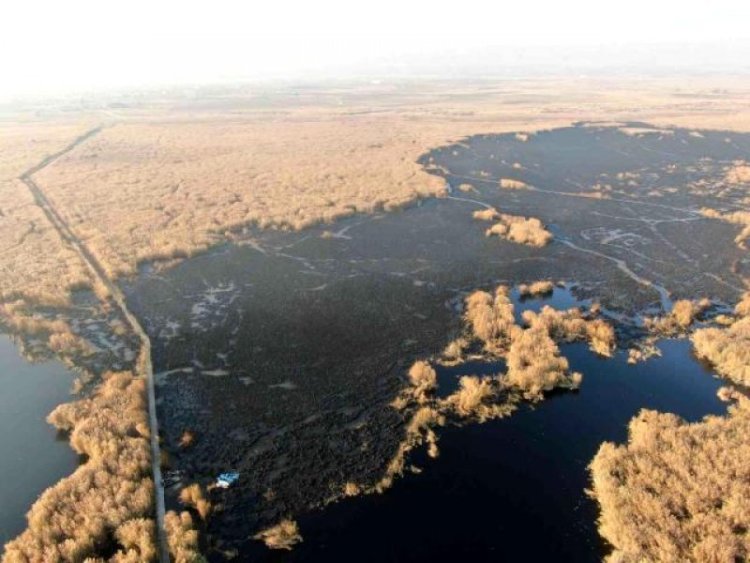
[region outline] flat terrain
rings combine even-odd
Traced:
[[[112,369],[148,379],[150,360],[156,373],[156,401],[161,449],[168,508],[182,511],[181,490],[198,483],[210,504],[189,501],[202,546],[210,561],[280,559],[252,536],[286,518],[300,520],[305,547],[287,556],[347,560],[347,543],[331,551],[337,532],[360,538],[366,528],[346,527],[347,511],[379,505],[371,514],[404,513],[404,482],[414,485],[413,462],[444,476],[486,446],[506,448],[516,432],[541,433],[540,421],[557,425],[580,404],[590,425],[601,415],[593,396],[581,401],[589,375],[594,375],[596,396],[629,405],[583,441],[580,452],[561,460],[573,474],[555,512],[582,502],[577,538],[588,546],[570,558],[593,559],[608,549],[594,533],[595,503],[580,496],[594,445],[604,440],[625,440],[625,425],[638,406],[673,410],[692,420],[723,410],[714,398],[716,383],[695,363],[685,363],[692,376],[679,386],[684,399],[669,401],[668,377],[650,384],[649,369],[635,367],[646,392],[624,383],[624,349],[646,335],[644,317],[667,313],[675,299],[709,298],[700,326],[730,311],[747,287],[750,263],[747,253],[750,192],[750,83],[734,76],[682,80],[597,79],[488,81],[465,84],[438,81],[241,87],[114,96],[110,100],[23,108],[26,114],[4,114],[0,144],[0,323],[30,360],[57,356],[78,373],[75,390],[85,409]],[[584,378],[581,396],[567,390],[550,392],[551,418],[533,418],[549,406],[522,407],[516,427],[503,421],[471,426],[453,420],[428,441],[445,437],[448,461],[430,460],[420,448],[404,459],[407,476],[396,484],[393,503],[357,495],[377,488],[401,454],[415,446],[412,410],[396,408],[409,388],[409,366],[422,359],[438,366],[440,399],[456,389],[455,374],[441,363],[446,345],[465,334],[464,299],[477,289],[494,291],[500,283],[512,289],[518,325],[522,307],[540,311],[543,301],[520,299],[518,286],[542,280],[555,282],[552,304],[596,310],[614,327],[621,353],[605,361],[576,344],[563,350]],[[140,547],[107,531],[88,555],[110,555],[119,549],[151,558],[148,540]],[[498,546],[487,539],[498,532],[490,526],[477,533],[475,559],[494,559]],[[476,358],[462,367],[501,379],[507,365]],[[473,457],[478,471],[512,473],[526,462],[522,457],[482,465]],[[404,539],[401,552],[373,552],[373,556],[431,559]],[[468,480],[478,479],[477,495],[488,494],[486,476],[468,473],[452,484],[461,495]],[[227,490],[210,488],[219,473],[238,470],[240,480]],[[443,530],[460,554],[473,531]],[[603,390],[607,362],[617,363],[617,388]],[[554,460],[555,444],[535,445],[526,454]],[[139,441],[149,438],[143,412],[133,413]],[[550,545],[564,545],[569,532],[560,526],[550,532]],[[534,526],[534,508],[519,512],[521,521]],[[444,488],[439,478],[424,485],[430,495]],[[129,517],[150,516],[147,499]],[[149,485],[145,468],[132,486]],[[195,536],[185,532],[183,540],[195,549]],[[144,407],[135,384],[133,404]],[[687,362],[687,342],[676,354]],[[132,427],[116,440],[134,438]]]
[[[321,506],[343,495],[348,482],[367,488],[380,478],[403,437],[402,416],[389,406],[403,386],[404,374],[414,359],[436,357],[459,330],[461,297],[475,288],[548,279],[571,281],[577,298],[600,301],[617,327],[622,347],[637,333],[639,316],[659,313],[676,297],[709,296],[719,310],[735,303],[742,291],[746,253],[734,244],[737,226],[701,214],[704,205],[724,210],[740,206],[746,186],[720,190],[732,162],[750,153],[750,139],[742,134],[674,129],[656,129],[646,124],[601,125],[585,123],[521,138],[513,134],[475,136],[425,154],[420,160],[427,170],[446,178],[446,195],[385,214],[364,214],[297,233],[249,229],[229,243],[167,270],[145,266],[136,280],[125,285],[129,303],[152,339],[159,389],[159,413],[171,462],[169,475],[173,499],[180,485],[198,482],[207,485],[223,470],[240,471],[240,483],[228,491],[211,493],[217,508],[208,523],[205,537],[215,555],[242,546],[252,531]],[[473,212],[489,206],[511,214],[539,217],[555,235],[549,246],[535,248],[484,235],[484,223],[473,218]],[[502,177],[524,182],[521,190],[500,186]],[[196,437],[188,449],[179,445],[186,430]]]

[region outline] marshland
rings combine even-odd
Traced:
[[[512,127],[480,104],[477,117],[450,119],[439,102],[413,123],[397,114],[349,116],[325,107],[293,109],[279,125],[260,112],[238,120],[182,114],[172,122],[135,109],[132,121],[55,130],[60,142],[20,154],[9,175],[25,178],[3,211],[14,237],[1,256],[16,268],[2,291],[2,326],[17,339],[2,357],[63,361],[60,380],[20,406],[49,443],[46,478],[21,488],[30,524],[3,556],[12,563],[51,549],[65,562],[94,556],[115,561],[155,560],[163,542],[177,561],[274,560],[429,560],[470,555],[477,560],[560,557],[578,562],[623,557],[699,560],[714,541],[724,544],[723,559],[747,557],[744,491],[723,478],[748,469],[721,455],[713,499],[689,496],[696,525],[666,519],[651,486],[611,469],[619,462],[658,468],[708,458],[722,442],[738,452],[749,446],[738,430],[746,424],[748,261],[744,234],[750,135],[722,129],[667,126],[658,95],[650,109],[654,121],[580,121],[592,109],[545,121],[527,107],[526,127]],[[54,251],[32,264],[18,258],[40,246]],[[651,529],[676,540],[635,542]],[[111,508],[93,525],[81,525],[100,506]],[[14,509],[8,540],[24,530]],[[216,482],[227,471],[239,477],[225,488]],[[82,201],[77,194],[82,181],[96,196]],[[652,501],[629,506],[628,490]],[[619,104],[616,90],[601,95],[601,103]],[[154,450],[163,479],[154,482]],[[155,508],[164,495],[166,516]],[[438,100],[463,99],[453,91]],[[154,405],[158,429],[147,413]]]

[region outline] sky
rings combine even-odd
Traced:
[[[500,0],[306,0],[249,0],[233,2],[225,0],[132,0],[117,2],[109,0],[7,0],[0,5],[0,98],[52,95],[60,93],[167,84],[197,83],[318,74],[335,76],[353,68],[366,69],[381,61],[438,60],[446,52],[470,54],[487,50],[518,52],[529,48],[552,58],[560,47],[595,52],[614,47],[625,53],[629,46],[647,45],[657,53],[660,45],[719,45],[723,53],[750,52],[750,0],[518,0],[511,2]],[[685,50],[686,63],[694,51]]]

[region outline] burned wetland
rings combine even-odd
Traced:
[[[644,336],[643,317],[662,314],[676,298],[710,297],[713,301],[702,322],[730,309],[740,297],[748,265],[746,252],[736,244],[737,226],[705,215],[703,207],[726,212],[746,207],[747,185],[726,182],[727,171],[750,153],[750,140],[744,135],[628,124],[618,127],[584,123],[533,135],[479,135],[423,155],[420,164],[449,183],[445,196],[420,200],[401,210],[363,214],[297,232],[248,228],[234,233],[230,242],[169,268],[147,264],[124,286],[129,305],[151,337],[163,444],[168,505],[179,511],[182,487],[198,483],[212,508],[198,527],[209,559],[347,560],[365,543],[369,560],[428,560],[439,554],[469,554],[481,560],[557,555],[568,560],[597,560],[609,550],[596,532],[597,506],[585,492],[591,481],[587,467],[602,441],[624,442],[629,421],[642,407],[674,413],[691,422],[727,410],[715,395],[722,382],[692,356],[688,340],[657,342],[663,356],[633,365],[627,364],[627,348]],[[464,331],[464,298],[476,289],[492,290],[500,284],[510,287],[518,325],[524,310],[602,307],[599,316],[615,328],[619,348],[611,359],[599,358],[582,343],[560,345],[571,370],[583,373],[581,389],[552,391],[544,402],[522,402],[510,417],[483,423],[458,417],[436,429],[439,457],[430,460],[424,447],[409,448],[403,468],[406,476],[392,480],[392,491],[378,487],[408,434],[408,413],[392,406],[414,361],[429,360],[438,372],[438,397],[450,395],[460,375],[496,375],[505,372],[503,360],[478,356],[463,363],[445,362],[443,350]],[[490,208],[511,216],[537,217],[554,238],[542,247],[485,235],[486,225],[472,214]],[[289,551],[269,551],[253,535],[286,519],[297,520],[304,541]],[[518,286],[539,280],[555,281],[551,295],[520,297]],[[228,489],[213,488],[217,475],[237,471],[240,479]],[[535,543],[528,530],[542,530],[546,541]]]
[[[142,262],[135,273],[117,280],[124,295],[123,311],[132,313],[150,340],[167,510],[189,513],[208,561],[428,561],[452,559],[598,561],[613,552],[644,555],[600,526],[606,489],[592,464],[604,442],[637,446],[637,421],[649,419],[642,409],[671,413],[692,424],[711,414],[733,421],[741,417],[716,394],[743,402],[747,382],[726,353],[699,352],[689,338],[693,331],[734,326],[740,334],[750,307],[733,309],[747,291],[750,184],[750,134],[655,127],[646,123],[583,123],[539,132],[475,135],[424,153],[417,164],[447,186],[439,195],[421,194],[405,205],[375,204],[370,214],[353,207],[330,222],[268,228],[251,225],[231,228],[222,242],[186,258]],[[144,391],[122,373],[136,369],[143,347],[126,329],[127,321],[108,294],[103,308],[89,322],[72,314],[72,332],[98,345],[67,359],[88,371],[119,371],[106,381],[134,392],[132,400],[140,406]],[[142,451],[149,436],[140,417],[121,432]],[[747,529],[729,526],[734,558],[747,558]],[[109,554],[128,542],[110,530],[101,541]],[[49,464],[65,474],[76,455],[69,450]],[[72,310],[85,310],[93,296],[81,290]],[[145,504],[128,516],[151,517]],[[223,488],[216,479],[224,473],[235,474]],[[22,347],[33,350],[34,338],[25,338]],[[171,543],[176,524],[167,517]],[[743,519],[742,507],[726,518]],[[719,390],[733,382],[736,391]]]

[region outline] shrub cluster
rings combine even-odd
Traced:
[[[284,519],[276,525],[260,532],[254,536],[255,539],[262,540],[270,549],[278,549],[291,550],[294,545],[303,541],[296,522],[289,519]]]
[[[193,521],[189,512],[185,512],[177,513],[173,511],[168,511],[165,516],[165,528],[169,550],[173,563],[204,563],[205,559],[201,555],[199,549],[198,532],[195,530]]]
[[[705,298],[698,300],[692,300],[684,299],[675,301],[670,312],[664,316],[660,317],[649,317],[644,320],[644,325],[647,330],[653,334],[666,337],[675,336],[685,333],[696,319],[698,319],[703,312],[710,307],[711,301]]]
[[[553,235],[547,230],[538,218],[529,218],[501,213],[492,207],[473,212],[473,218],[484,221],[498,221],[486,230],[485,235],[489,237],[495,235],[510,241],[536,247],[542,247],[546,245],[553,239]]]
[[[628,443],[620,446],[607,442],[602,445],[590,465],[593,486],[592,493],[600,505],[599,532],[615,549],[607,558],[608,562],[645,561],[703,562],[730,563],[747,560],[750,555],[750,501],[750,404],[741,396],[740,404],[731,408],[728,417],[709,416],[700,422],[689,424],[675,415],[643,410],[630,422]]]
[[[528,185],[522,181],[508,178],[502,178],[499,182],[499,186],[504,189],[511,189],[515,190],[524,189],[528,189]]]
[[[736,320],[725,327],[712,327],[700,329],[694,332],[691,339],[696,355],[709,361],[715,366],[719,374],[745,386],[750,386],[750,292],[747,292],[735,308]]]
[[[552,293],[554,289],[554,283],[548,280],[541,280],[527,284],[520,284],[518,287],[520,296],[522,297],[541,296],[548,295]]]

